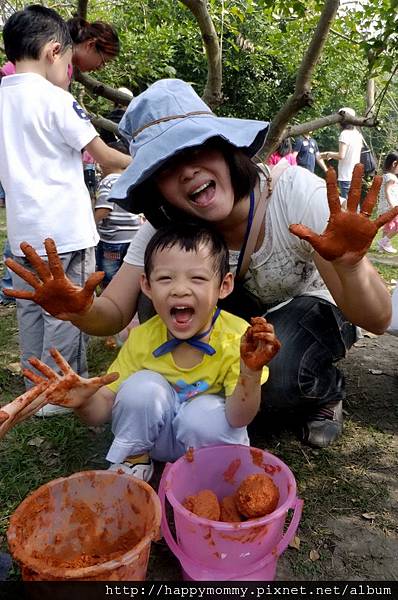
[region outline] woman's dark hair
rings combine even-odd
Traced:
[[[82,43],[88,40],[95,39],[95,44],[97,49],[107,56],[113,58],[118,55],[120,48],[119,37],[114,27],[107,23],[100,21],[96,21],[91,23],[79,17],[73,17],[67,21],[70,33],[74,44]]]
[[[12,14],[6,22],[3,29],[3,36],[5,52],[8,60],[15,64],[15,62],[25,59],[29,59],[38,60],[43,47],[49,42],[58,42],[60,45],[60,53],[62,54],[72,45],[72,41],[67,24],[57,12],[52,9],[39,5],[30,5],[25,8]]]
[[[398,161],[398,152],[394,151],[392,151],[386,155],[384,162],[383,170],[386,172],[390,171],[391,168],[394,162]]]
[[[292,153],[292,146],[290,138],[287,138],[282,141],[277,150],[277,151],[281,157],[283,157],[291,153]]]
[[[177,246],[181,249],[190,252],[197,252],[200,245],[204,245],[208,247],[210,256],[213,260],[215,273],[219,275],[221,282],[229,271],[229,252],[224,240],[216,230],[209,226],[198,227],[198,225],[193,223],[174,223],[159,229],[150,240],[145,250],[144,263],[144,271],[148,280],[153,269],[153,264],[152,259],[155,252],[170,248]]]
[[[340,122],[342,123],[339,123],[342,130],[351,130],[355,129],[355,126],[351,124]]]
[[[201,148],[209,147],[218,149],[222,154],[228,166],[230,174],[232,187],[234,191],[234,199],[235,203],[246,197],[255,186],[258,176],[258,171],[256,166],[249,156],[244,151],[217,137],[215,137],[205,142]],[[138,212],[142,212],[150,223],[156,228],[166,225],[171,222],[186,222],[188,218],[184,212],[170,205],[163,197],[157,188],[155,176],[153,174],[151,177],[133,190],[131,194],[134,199],[134,204],[139,206]],[[167,168],[168,160],[161,168]],[[173,161],[175,155],[169,160]],[[183,156],[184,149],[180,152]]]

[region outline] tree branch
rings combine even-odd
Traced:
[[[315,68],[318,62],[325,44],[329,32],[339,6],[339,0],[326,0],[324,7],[308,48],[300,64],[297,75],[294,93],[275,116],[271,124],[266,143],[261,154],[265,159],[278,146],[283,138],[288,123],[303,107],[312,105],[311,86],[311,79]]]
[[[377,121],[372,116],[358,117],[357,116],[353,117],[344,113],[334,113],[334,114],[326,116],[293,126],[287,126],[283,132],[281,139],[292,136],[297,136],[329,126],[341,122],[361,127],[374,127],[377,125]]]
[[[372,115],[374,111],[375,99],[375,82],[373,78],[371,78],[367,80],[366,100],[366,109],[365,113],[368,117]]]
[[[196,19],[200,29],[206,53],[208,64],[208,75],[206,84],[202,99],[213,109],[222,102],[222,65],[220,47],[218,37],[210,15],[207,9],[207,4],[206,0],[180,0],[192,13]]]
[[[86,20],[87,19],[88,5],[88,0],[78,0],[77,7],[77,12],[78,16]]]
[[[91,115],[91,121],[93,125],[97,128],[104,129],[110,132],[111,132],[119,138],[120,138],[120,134],[118,130],[118,125],[112,121],[101,116],[95,115]]]
[[[115,89],[97,80],[92,76],[75,69],[74,74],[75,80],[81,83],[92,94],[101,96],[123,106],[128,106],[131,100],[131,96]]]

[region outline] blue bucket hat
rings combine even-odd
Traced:
[[[144,209],[134,198],[134,189],[149,178],[168,160],[184,149],[199,146],[211,138],[218,137],[241,149],[251,158],[263,147],[269,124],[269,122],[230,118],[217,117],[195,92],[192,86],[181,80],[175,79],[165,79],[156,82],[131,101],[119,125],[120,134],[129,141],[132,162],[116,181],[111,190],[111,198],[128,211],[140,212]]]

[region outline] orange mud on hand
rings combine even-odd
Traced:
[[[262,317],[252,317],[250,326],[242,337],[240,347],[240,352],[241,358],[246,366],[253,371],[259,371],[274,357],[279,350],[281,345],[279,341],[275,335],[273,326]]]
[[[256,518],[264,516],[272,512],[276,509],[279,499],[279,491],[271,478],[267,475],[261,473],[257,473],[248,476],[242,482],[235,493],[235,501],[238,512],[248,518]]]
[[[29,359],[30,364],[41,374],[39,375],[35,374],[27,370],[23,374],[36,383],[42,381],[47,383],[46,397],[47,403],[54,404],[71,408],[79,408],[96,392],[102,387],[115,381],[119,377],[119,373],[111,373],[101,376],[89,378],[84,378],[75,373],[68,363],[56,349],[52,348],[50,352],[61,372],[61,376],[37,358],[33,357]]]
[[[44,393],[47,387],[47,382],[41,382],[36,385],[14,400],[6,405],[2,406],[0,412],[0,439],[2,439],[11,428],[19,422],[23,420],[41,408],[46,403],[44,399]]]
[[[11,416],[8,413],[3,410],[0,410],[0,425],[7,420]]]
[[[185,458],[187,462],[193,462],[194,460],[194,449],[191,445],[191,447],[189,447],[185,454]]]
[[[195,495],[187,496],[182,504],[187,510],[200,517],[216,521],[220,520],[220,506],[217,497],[213,491],[205,489],[207,490],[202,490]]]
[[[93,301],[94,292],[97,286],[102,280],[104,276],[104,272],[97,272],[90,275],[83,288],[74,285],[65,275],[54,241],[48,237],[44,243],[48,259],[48,263],[44,261],[28,243],[22,242],[20,246],[22,251],[35,272],[27,269],[11,258],[6,259],[6,265],[29,284],[33,287],[33,292],[8,289],[4,289],[5,295],[21,299],[27,299],[35,302],[52,315],[56,317],[68,319],[68,315],[82,315],[87,312]]]
[[[231,496],[227,496],[223,498],[220,504],[220,521],[225,522],[242,522],[243,518],[238,511],[236,505],[235,498],[232,494]]]
[[[361,191],[364,168],[362,164],[356,164],[354,169],[347,201],[347,210],[342,209],[339,196],[336,173],[333,168],[329,168],[326,174],[327,195],[330,213],[330,217],[326,228],[323,233],[319,235],[303,224],[293,224],[289,226],[290,232],[309,243],[321,257],[328,261],[332,261],[344,257],[348,264],[355,265],[365,256],[379,228],[398,215],[398,206],[392,209],[372,221],[370,219],[382,182],[382,176],[375,176],[371,186],[362,204],[360,212],[357,212],[361,198]]]

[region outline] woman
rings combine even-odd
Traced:
[[[296,155],[293,152],[292,148],[292,144],[290,138],[286,138],[271,155],[267,161],[267,164],[271,166],[275,166],[282,158],[286,159],[290,165],[297,165]]]
[[[342,401],[345,395],[343,376],[334,364],[356,340],[356,325],[377,333],[383,333],[391,319],[391,301],[383,282],[365,256],[378,227],[391,218],[391,214],[371,223],[364,204],[360,215],[354,209],[346,213],[341,212],[337,194],[332,203],[333,214],[329,213],[324,181],[301,167],[288,166],[276,182],[267,203],[266,212],[244,281],[245,297],[240,298],[240,308],[244,309],[249,299],[256,304],[252,314],[265,314],[282,343],[281,351],[270,363],[270,380],[266,383],[267,408],[298,414],[303,422],[301,436],[304,442],[323,447],[331,443],[342,433]],[[39,266],[43,281],[35,283],[35,291],[31,295],[12,293],[20,297],[33,299],[59,318],[68,319],[88,333],[96,335],[111,335],[126,326],[136,311],[143,265],[144,250],[156,227],[172,219],[205,221],[216,227],[228,243],[232,270],[236,269],[241,249],[245,244],[254,210],[266,185],[259,168],[251,159],[263,145],[268,128],[267,122],[216,117],[188,84],[178,80],[161,80],[132,100],[120,125],[120,131],[129,140],[133,161],[112,188],[112,196],[121,206],[136,213],[143,212],[149,221],[143,225],[131,244],[123,265],[103,294],[93,299],[93,292],[98,281],[98,274],[81,290],[72,286],[60,275],[51,252],[49,265],[57,272],[54,280]],[[302,239],[288,231],[291,224],[304,223],[320,234],[330,219],[326,234],[319,238],[302,225],[293,227]],[[181,303],[186,302],[182,290]]]
[[[334,159],[338,161],[338,180],[340,191],[340,196],[345,199],[347,198],[353,172],[354,166],[360,162],[360,158],[363,140],[361,133],[353,125],[345,123],[340,123],[341,132],[339,138],[339,152],[334,152],[330,151],[321,153],[321,158],[328,160]],[[339,113],[344,113],[351,116],[355,116],[355,110],[347,107],[339,109]]]
[[[99,21],[90,23],[79,17],[75,17],[67,21],[69,29],[73,42],[73,53],[72,60],[73,66],[84,72],[94,71],[103,68],[106,63],[112,60],[118,55],[120,47],[118,35],[115,29],[109,24]]]
[[[83,72],[89,72],[101,69],[108,62],[114,59],[119,53],[120,47],[118,35],[115,29],[109,24],[99,21],[90,23],[79,17],[74,17],[67,21],[68,26],[73,42],[73,46],[72,65],[69,65],[68,76],[71,80],[74,66]],[[0,74],[3,76],[15,74],[15,65],[10,62],[6,62],[0,69]]]

